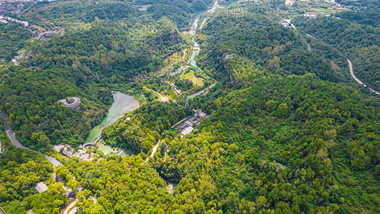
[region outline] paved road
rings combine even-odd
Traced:
[[[0,214],[8,214],[2,209],[4,208],[0,207]]]
[[[70,203],[65,209],[63,212],[63,214],[69,214],[69,212],[68,212],[76,203],[77,201],[78,203],[78,199],[76,199]]]
[[[26,147],[20,143],[16,137],[14,132],[11,128],[9,124],[7,116],[4,113],[0,112],[0,116],[4,119],[5,129],[8,136],[11,141],[17,148],[26,149],[27,149],[38,154],[40,154],[40,152],[36,151]],[[54,167],[58,166],[59,165],[63,165],[61,162],[54,158],[47,155],[45,155],[45,157],[48,161],[54,165]]]
[[[4,119],[5,127],[6,132],[8,136],[14,145],[18,148],[27,149],[27,148],[20,143],[17,139],[14,132],[13,131],[10,126],[8,122],[8,118],[7,117],[4,113],[0,112],[0,116]]]
[[[377,91],[367,86],[354,75],[354,71],[352,62],[347,58],[347,62],[349,63],[350,73],[352,77],[353,77],[355,81],[359,83],[359,84],[364,86],[365,87],[366,87],[372,92],[378,95],[380,95],[380,92]]]

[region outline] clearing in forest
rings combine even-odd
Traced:
[[[203,86],[204,84],[204,80],[202,78],[196,77],[193,70],[191,70],[188,72],[183,74],[182,78],[184,79],[188,79],[188,80],[192,81],[195,86]]]

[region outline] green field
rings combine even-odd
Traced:
[[[171,94],[172,99],[176,99],[176,96],[172,89],[170,89],[169,92],[170,96]]]
[[[182,78],[187,79],[191,81],[192,81],[195,86],[203,86],[204,84],[204,80],[201,78],[196,77],[193,70],[190,71],[190,72],[183,74]]]

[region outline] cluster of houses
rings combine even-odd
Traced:
[[[177,129],[181,131],[180,132],[182,137],[187,134],[190,134],[194,128],[193,129],[193,125],[200,125],[200,119],[203,118],[209,118],[209,115],[203,112],[202,113],[202,109],[198,109],[196,110],[192,110],[195,111],[195,112],[194,116],[190,118],[182,125]]]
[[[92,157],[94,154],[93,152],[89,153],[85,153],[87,152],[83,149],[79,149],[79,150],[75,152],[73,148],[70,145],[66,144],[58,144],[60,145],[55,145],[53,148],[54,151],[61,153],[66,156],[70,158],[75,157],[77,157],[84,161],[89,161],[93,159]]]
[[[21,8],[22,10],[24,6],[22,3],[16,4],[18,5],[6,4],[0,3],[0,14],[8,14],[8,13],[12,14],[21,12]]]
[[[30,25],[29,24],[27,21],[23,21],[16,19],[6,16],[1,16],[0,14],[0,23],[8,23],[8,21],[12,21],[17,23],[22,24],[26,27]]]

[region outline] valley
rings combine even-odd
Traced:
[[[50,2],[9,1],[1,3],[0,8],[0,213],[252,213],[379,213],[380,161],[378,152],[380,147],[379,38],[378,16],[380,5],[374,0],[364,2],[343,0],[331,1],[176,0],[90,0],[78,1],[65,0]]]

